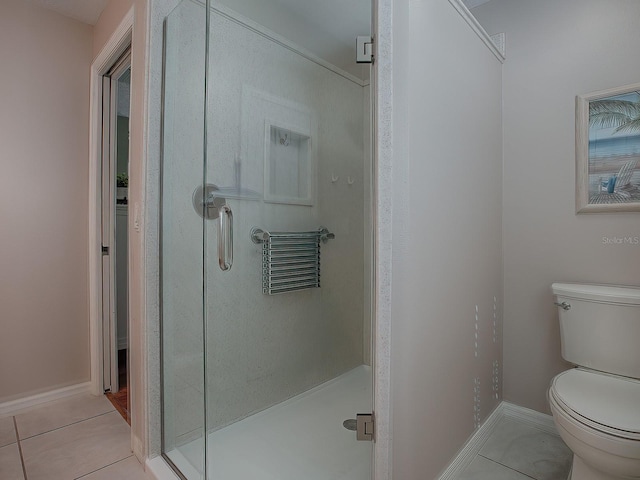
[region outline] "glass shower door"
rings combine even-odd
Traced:
[[[175,0],[175,7],[165,19],[161,233],[162,393],[163,455],[186,479],[243,480],[312,480],[319,479],[371,480],[372,442],[358,442],[352,428],[356,414],[372,412],[371,336],[371,175],[369,67],[355,64],[355,36],[369,33],[370,0],[357,0],[347,9],[309,0],[211,1]]]
[[[371,412],[370,325],[370,247],[368,205],[370,198],[369,97],[368,82],[322,60],[286,37],[287,31],[274,32],[273,15],[291,19],[296,2],[262,2],[263,8],[248,8],[245,1],[208,2],[205,132],[205,185],[199,194],[205,198],[204,247],[205,288],[204,293],[206,462],[208,478],[217,480],[272,479],[284,480],[339,478],[369,480],[372,443],[356,441],[356,433],[342,425],[358,413]]]
[[[203,307],[204,277],[205,219],[193,208],[203,205],[202,191],[204,164],[204,130],[206,17],[205,6],[189,0],[175,1],[176,6],[164,20],[163,142],[161,182],[161,257],[160,270],[162,380],[162,451],[165,458],[189,480],[206,479],[205,445],[206,441],[204,356],[204,312]]]

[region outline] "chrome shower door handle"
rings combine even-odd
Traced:
[[[225,271],[230,270],[233,264],[233,214],[231,208],[226,204],[219,207],[218,226],[218,255],[220,270]]]

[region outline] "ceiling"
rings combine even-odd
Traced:
[[[293,0],[275,0],[273,3],[283,6],[310,19],[315,19],[315,24],[331,13],[331,20],[325,24],[325,29],[335,31],[344,24],[347,19],[354,17],[348,13],[355,13],[358,9],[362,12],[367,1],[357,1],[347,2],[330,0],[321,2],[301,2]],[[102,12],[107,5],[108,0],[29,0],[33,3],[88,24],[95,25]],[[462,0],[469,10],[490,0]],[[237,3],[252,3],[250,2],[233,2],[223,1],[223,3],[236,3],[235,7],[237,8]],[[339,17],[334,16],[336,11],[343,12]],[[319,17],[314,10],[319,7],[320,13]],[[367,32],[361,31],[354,35],[360,35]],[[353,39],[349,38],[349,43],[353,43]],[[345,12],[345,8],[352,11]],[[360,18],[360,24],[364,23]]]
[[[74,19],[78,20],[86,24],[95,25],[100,15],[106,6],[108,0],[27,0],[32,3]]]
[[[368,78],[369,69],[355,63],[355,38],[359,35],[369,35],[371,30],[371,0],[213,0],[214,4],[219,2],[286,38],[295,44],[363,80]],[[94,26],[109,0],[25,0]]]
[[[287,39],[355,76],[364,79],[368,78],[368,69],[355,63],[355,36],[366,35],[370,34],[371,12],[371,0],[307,0],[217,0]],[[26,0],[43,7],[91,25],[95,24],[109,0]],[[462,0],[469,10],[490,0]]]

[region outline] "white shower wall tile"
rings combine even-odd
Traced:
[[[174,412],[176,429],[175,432],[176,436],[184,435],[196,430],[204,428],[204,397],[202,393],[185,383],[177,382],[176,403],[177,407]]]
[[[194,389],[202,394],[204,391],[204,355],[202,351],[194,350],[189,354],[184,354],[176,358],[175,375],[190,387]],[[202,350],[202,346],[199,346],[200,350]]]

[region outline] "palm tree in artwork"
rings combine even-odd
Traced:
[[[613,128],[613,133],[625,133],[634,137],[640,133],[640,92],[632,92],[632,95],[627,94],[623,96],[611,97],[589,102],[589,126],[601,129],[608,129]],[[624,197],[625,199],[638,192],[638,187],[631,184],[631,179],[638,164],[638,158],[626,158],[625,162],[617,173],[604,182],[601,176],[598,191],[605,191],[609,194],[615,193]]]
[[[595,126],[601,128],[615,128],[614,133],[623,132],[640,132],[640,101],[634,101],[609,98],[589,102],[589,122],[591,126]]]

